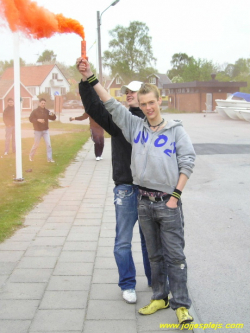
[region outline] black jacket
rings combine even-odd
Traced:
[[[15,111],[14,106],[7,106],[3,113],[3,120],[5,124],[7,127],[11,126],[15,126]]]
[[[41,108],[39,105],[38,108],[33,110],[30,115],[29,119],[31,123],[33,123],[34,130],[39,131],[49,130],[48,121],[49,120],[54,120],[56,119],[56,115],[55,114],[51,116],[49,114],[50,111],[49,110],[45,108]],[[41,123],[36,120],[38,119],[43,119],[46,121],[43,123]]]
[[[131,161],[131,155],[132,149],[131,144],[127,142],[122,133],[119,127],[112,121],[112,117],[108,111],[105,108],[103,104],[100,100],[93,87],[86,81],[81,81],[79,84],[79,92],[86,112],[107,132],[111,135],[112,153],[113,179],[116,185],[123,184],[132,184],[133,181],[130,167]],[[142,111],[138,108],[130,108],[129,110],[132,114],[141,118],[145,117]]]

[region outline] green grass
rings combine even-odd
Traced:
[[[89,126],[69,124],[63,124],[59,122],[51,122],[49,127],[68,132],[58,135],[51,136],[51,140],[53,151],[53,159],[57,162],[52,164],[47,162],[46,149],[43,139],[41,142],[36,154],[33,162],[29,161],[28,156],[34,140],[33,138],[22,138],[22,169],[24,181],[17,183],[12,180],[16,177],[16,163],[14,153],[0,158],[0,226],[0,242],[11,236],[17,228],[21,227],[25,216],[42,198],[50,190],[59,186],[58,178],[62,175],[66,168],[74,159],[77,153],[90,136]],[[4,152],[4,140],[0,140],[0,151]],[[21,124],[23,129],[25,124]]]

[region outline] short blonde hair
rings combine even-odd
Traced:
[[[139,96],[142,95],[149,94],[147,93],[153,92],[155,96],[157,99],[158,101],[160,97],[160,92],[158,88],[154,85],[149,83],[143,83],[141,87],[137,93],[137,97],[139,102]]]

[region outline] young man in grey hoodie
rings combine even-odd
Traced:
[[[147,118],[143,119],[132,116],[128,110],[113,98],[109,94],[100,84],[91,71],[89,63],[80,57],[77,61],[77,65],[81,74],[87,78],[88,82],[92,85],[107,109],[112,114],[112,119],[121,129],[125,137],[132,146],[131,167],[134,183],[139,186],[138,207],[139,222],[145,237],[150,262],[153,294],[149,304],[139,310],[139,314],[146,315],[152,314],[158,310],[171,307],[176,313],[180,325],[194,321],[188,310],[192,304],[188,294],[187,285],[187,266],[184,251],[184,224],[181,200],[181,194],[193,170],[195,158],[195,152],[189,137],[183,128],[181,121],[166,121],[161,117],[160,106],[162,101],[156,86],[144,83],[138,93],[139,106]],[[169,288],[173,297],[168,300]],[[169,280],[169,287],[167,281],[167,275]]]

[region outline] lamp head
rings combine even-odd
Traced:
[[[115,0],[111,5],[111,6],[115,6],[120,0]]]

